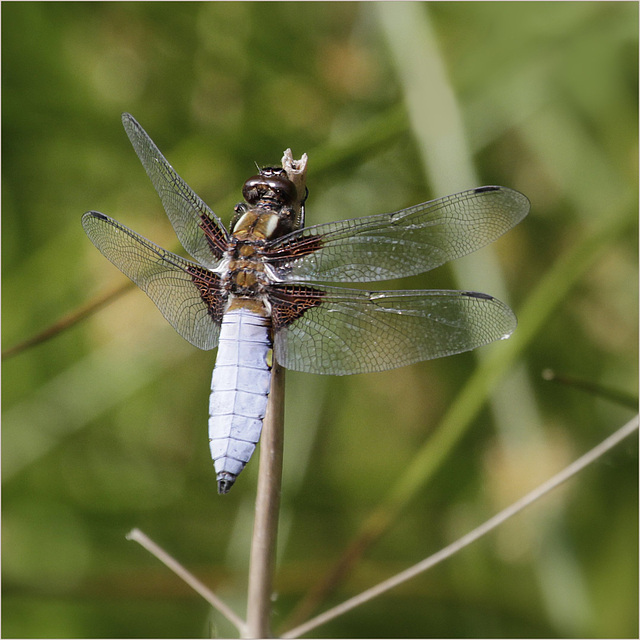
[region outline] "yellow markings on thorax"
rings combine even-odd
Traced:
[[[265,292],[266,278],[264,265],[260,258],[261,248],[266,240],[273,236],[279,224],[279,218],[277,214],[265,209],[256,208],[250,210],[243,214],[235,225],[232,234],[235,241],[235,257],[231,258],[228,265],[230,277],[228,284],[230,295],[226,311],[243,308],[263,317],[271,317],[271,307],[266,301]]]
[[[279,222],[279,218],[277,214],[263,210],[252,209],[248,211],[239,219],[234,228],[233,233],[234,237],[244,240],[265,240],[271,238],[277,227]]]

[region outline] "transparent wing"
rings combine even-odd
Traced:
[[[181,336],[200,349],[208,350],[217,346],[222,299],[218,291],[219,280],[217,276],[206,269],[165,250],[100,212],[91,211],[84,214],[82,218],[83,227],[89,238],[102,254],[142,289],[154,302],[167,320]]]
[[[268,258],[277,277],[286,282],[367,282],[405,277],[430,270],[448,261],[471,253],[492,242],[523,219],[529,211],[530,203],[522,193],[503,187],[486,186],[437,199],[396,212],[318,225],[300,229],[274,242],[269,248]]]
[[[181,243],[190,255],[202,264],[210,268],[215,268],[227,245],[229,238],[227,231],[218,217],[199,197],[174,170],[138,122],[129,113],[124,113],[122,119],[125,130],[140,160],[159,195],[166,212]]]
[[[309,373],[339,375],[381,371],[466,351],[508,337],[514,330],[517,323],[515,315],[507,305],[489,295],[472,292],[439,290],[370,292],[329,287],[285,287],[273,292],[269,299],[276,308],[280,299],[289,300],[294,296],[300,308],[309,307],[298,318],[276,331],[274,338],[274,354],[284,367]],[[305,306],[305,296],[311,299]]]

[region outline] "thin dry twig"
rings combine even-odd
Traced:
[[[285,372],[274,360],[269,400],[261,437],[257,494],[249,573],[246,638],[262,638],[270,636],[271,599],[276,547],[278,518],[279,513],[284,437],[284,402]]]
[[[64,331],[74,326],[78,323],[118,297],[133,287],[133,283],[129,282],[95,298],[85,305],[56,322],[37,334],[3,351],[1,356],[2,360],[12,357],[31,347],[46,341],[58,335]]]
[[[274,351],[270,394],[261,437],[257,495],[249,574],[246,637],[255,638],[263,638],[270,636],[271,600],[279,514],[284,438],[284,408],[285,370],[277,364],[277,355]],[[301,213],[306,195],[306,174],[308,157],[305,153],[298,161],[294,159],[291,150],[287,149],[284,153],[282,163],[288,177],[295,185],[297,192],[297,199],[293,206],[297,214]]]
[[[239,633],[243,635],[246,627],[245,622],[227,605],[217,596],[188,571],[176,560],[147,536],[140,529],[135,528],[126,535],[127,540],[136,541],[181,578],[198,593],[210,604],[224,616],[237,628]]]
[[[638,429],[638,415],[598,445],[566,467],[561,471],[529,493],[478,527],[448,546],[406,570],[300,625],[282,634],[282,638],[298,637],[376,597],[423,572],[456,553],[489,532],[563,483],[600,457]]]
[[[629,393],[588,380],[568,375],[560,374],[550,369],[545,369],[542,373],[543,380],[552,382],[564,385],[578,389],[626,407],[633,410],[638,406],[638,399],[637,395]]]

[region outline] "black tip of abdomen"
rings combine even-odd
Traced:
[[[224,473],[219,474],[217,479],[218,489],[218,494],[222,495],[228,493],[235,482],[236,476],[231,474],[227,472],[222,472]]]

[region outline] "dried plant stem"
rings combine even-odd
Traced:
[[[124,293],[133,288],[133,282],[128,282],[106,293],[96,297],[92,301],[70,313],[60,320],[51,325],[44,330],[28,339],[7,349],[2,352],[2,360],[12,357],[33,346],[35,346],[56,336],[67,329],[71,328],[84,319],[88,317],[101,308],[116,299]]]
[[[607,386],[585,379],[568,375],[560,374],[550,369],[545,369],[542,373],[542,379],[548,381],[582,390],[594,396],[603,398],[632,410],[635,410],[638,405],[638,396],[634,394],[625,392],[619,389]]]
[[[423,572],[459,551],[495,528],[564,482],[600,457],[638,429],[638,416],[635,417],[598,445],[566,467],[560,472],[517,501],[453,543],[408,569],[302,624],[281,635],[282,638],[298,637],[323,624],[374,598]]]
[[[274,351],[270,393],[261,436],[260,455],[254,526],[249,571],[246,638],[265,638],[270,636],[271,597],[275,559],[282,473],[284,438],[284,407],[285,371],[278,363]],[[291,150],[287,149],[283,154],[282,165],[288,177],[296,187],[297,197],[293,207],[297,214],[302,214],[299,223],[303,223],[306,194],[306,177],[308,157],[304,153],[299,160],[294,159]]]
[[[181,578],[217,610],[229,620],[238,630],[242,634],[245,627],[244,621],[236,614],[217,596],[188,571],[175,559],[140,530],[135,528],[127,534],[126,538],[137,542],[163,563]]]
[[[270,623],[272,584],[274,571],[282,469],[284,422],[284,369],[278,365],[274,357],[270,395],[261,437],[256,508],[249,572],[247,623],[244,637],[255,638],[265,638],[270,636]]]

